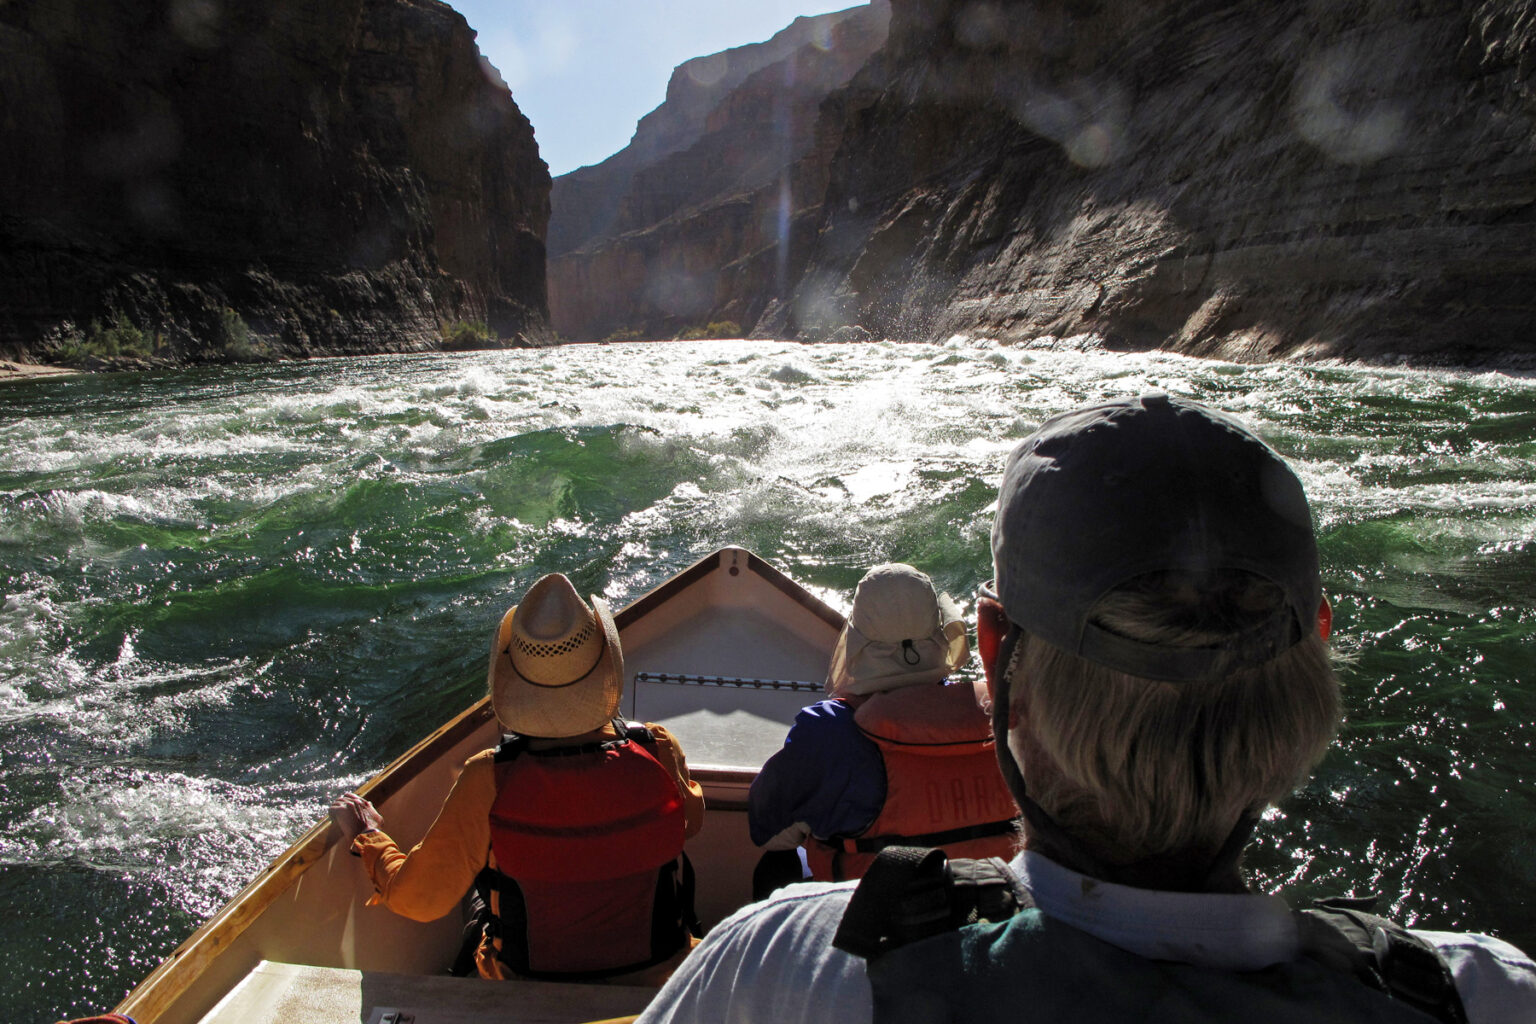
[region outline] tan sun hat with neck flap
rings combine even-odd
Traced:
[[[858,585],[851,614],[834,648],[826,684],[827,691],[838,698],[939,682],[965,662],[969,652],[965,626],[955,602],[946,594],[937,593],[929,576],[904,563],[888,563],[871,568]]]
[[[566,576],[552,573],[539,579],[502,619],[491,655],[489,685],[493,710],[504,727],[521,735],[543,738],[576,736],[602,727],[618,714],[625,672],[618,634],[607,603],[593,595],[590,606],[583,602]]]

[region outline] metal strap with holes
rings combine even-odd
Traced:
[[[733,677],[679,673],[636,672],[634,678],[635,683],[647,682],[681,685],[711,686],[824,693],[823,683],[794,680]]]

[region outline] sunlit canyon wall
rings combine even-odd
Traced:
[[[686,198],[583,245],[604,260],[552,262],[552,300],[557,327],[568,296],[582,295],[591,334],[626,325],[660,330],[727,317],[763,336],[943,338],[958,333],[1046,343],[1174,350],[1245,361],[1300,357],[1512,365],[1536,359],[1536,6],[1528,0],[1303,3],[1211,2],[892,0],[888,42],[820,105],[806,147],[784,179],[804,183],[774,235],[761,193],[723,196],[705,222],[685,224]],[[647,190],[676,192],[714,167],[701,159],[633,184],[625,201],[638,210]],[[670,308],[632,300],[653,293],[673,301]]]
[[[670,337],[691,328],[732,322],[744,331],[757,321],[773,296],[787,294],[801,273],[821,217],[827,165],[836,139],[818,133],[818,108],[827,95],[846,82],[884,42],[890,7],[883,2],[795,22],[768,41],[692,60],[675,69],[664,103],[640,122],[630,145],[607,161],[555,178],[549,236],[550,316],[559,335],[580,341],[613,336]]]
[[[823,116],[841,118],[818,246],[777,331],[810,336],[852,322],[878,335],[942,337],[959,332],[1019,340],[1096,334],[1117,348],[1163,347],[1248,361],[1298,355],[1479,363],[1536,354],[1536,6],[1529,2],[1317,3],[974,3],[896,0],[888,47]]]

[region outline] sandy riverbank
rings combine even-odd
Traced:
[[[0,359],[0,383],[27,379],[78,374],[81,370],[73,368],[50,365],[23,363]]]

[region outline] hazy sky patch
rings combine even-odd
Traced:
[[[690,59],[740,45],[764,41],[802,15],[814,15],[862,5],[846,0],[755,0],[745,3],[711,0],[449,0],[478,33],[477,45],[511,88],[515,102],[532,123],[541,154],[554,176],[604,159],[628,144],[638,119],[661,103],[673,68]]]

